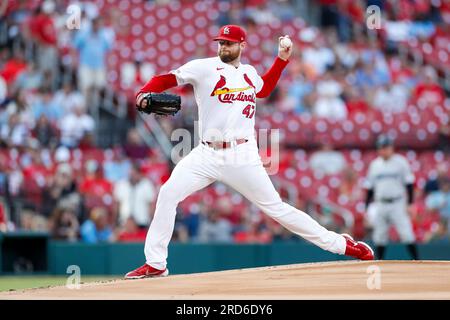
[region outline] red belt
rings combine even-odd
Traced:
[[[206,141],[202,141],[203,144],[208,146],[214,149],[225,149],[241,144],[245,143],[249,140],[247,139],[238,139],[231,141],[227,142],[223,141],[218,141],[212,142]]]

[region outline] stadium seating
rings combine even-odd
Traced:
[[[317,147],[326,142],[342,153],[349,167],[356,173],[356,188],[361,189],[370,161],[376,157],[374,142],[380,133],[384,132],[394,137],[401,154],[407,157],[417,178],[415,187],[422,191],[427,180],[434,175],[437,165],[444,162],[450,163],[450,156],[441,151],[435,151],[439,141],[439,127],[449,123],[450,109],[450,98],[446,99],[442,104],[424,106],[420,101],[410,96],[405,112],[385,113],[372,108],[367,112],[351,112],[346,120],[338,121],[320,118],[308,113],[283,112],[277,109],[277,102],[270,103],[269,108],[257,113],[256,129],[279,129],[282,143],[278,171],[272,178],[279,186],[281,194],[287,197],[290,191],[305,201],[323,200],[349,210],[354,216],[355,224],[354,229],[361,233],[365,210],[362,196],[355,200],[342,195],[339,189],[344,179],[342,173],[327,176],[313,171],[308,162]],[[125,0],[100,0],[95,2],[101,15],[107,16],[111,12],[121,12],[120,19],[116,22],[116,39],[114,47],[107,57],[107,77],[109,85],[115,90],[126,93],[130,105],[133,105],[135,91],[154,74],[166,73],[192,59],[216,54],[217,46],[210,39],[217,34],[219,18],[231,9],[229,1],[174,1],[161,5],[153,1]],[[309,27],[302,18],[297,17],[291,20],[257,25],[247,24],[248,44],[243,61],[253,65],[261,74],[271,65],[276,52],[276,42],[279,35],[289,34],[299,52],[312,45],[305,32],[314,32],[314,40],[325,39],[325,30]],[[427,39],[414,38],[402,43],[413,55],[423,57],[424,63],[431,65],[442,74],[450,72],[450,34],[438,26],[435,35]],[[180,204],[180,210],[187,215],[200,212],[202,206],[212,210],[222,200],[232,204],[232,212],[258,211],[239,194],[217,183],[189,197]],[[70,151],[69,162],[79,183],[84,176],[84,164],[89,160],[95,160],[101,165],[111,157],[111,150],[94,147],[86,150],[76,148]],[[157,160],[156,164],[153,159],[142,161],[142,173],[158,188],[170,177],[169,163]],[[42,203],[42,182],[32,179],[22,184],[19,193],[25,200],[38,206]],[[0,148],[0,154],[4,159],[9,173],[23,171],[19,160],[23,150]],[[111,207],[111,194],[101,196],[87,195],[84,202],[88,209],[97,206]],[[410,7],[410,1],[402,0],[401,5],[407,9],[402,19],[412,19],[417,8]],[[421,214],[429,214],[429,221],[437,221],[437,216],[424,210],[423,197],[419,197],[417,205]],[[292,75],[285,71],[284,82],[280,82],[279,87],[289,86]],[[54,153],[50,153],[49,171],[54,170],[57,160]],[[25,7],[32,11],[41,1],[26,1]],[[20,4],[11,0],[9,10],[14,11]],[[362,45],[357,50],[368,49]],[[388,64],[393,62],[386,56]]]

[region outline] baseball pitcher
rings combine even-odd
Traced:
[[[253,66],[240,63],[241,55],[246,46],[246,31],[235,24],[221,27],[218,37],[212,39],[218,43],[218,53],[215,57],[193,60],[167,74],[153,77],[137,94],[136,99],[137,109],[146,113],[175,114],[180,107],[180,101],[175,95],[161,94],[164,90],[180,85],[192,84],[198,109],[200,143],[176,165],[169,179],[161,188],[157,199],[156,210],[146,238],[145,250],[146,264],[126,274],[125,279],[134,279],[169,275],[166,263],[169,242],[173,232],[177,204],[196,191],[206,187],[216,181],[220,181],[235,189],[266,213],[286,228],[323,249],[337,254],[346,255],[365,260],[373,259],[373,250],[366,243],[354,241],[349,235],[341,235],[326,229],[320,225],[307,214],[283,202],[273,185],[261,161],[254,132],[256,105],[256,99],[268,97],[276,85],[292,53],[292,43],[288,36],[279,38],[278,55],[270,69],[261,77]]]

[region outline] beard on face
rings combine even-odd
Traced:
[[[219,56],[222,62],[227,63],[233,61],[238,58],[240,51],[240,49],[235,52],[228,50],[225,52],[221,50],[219,50]]]

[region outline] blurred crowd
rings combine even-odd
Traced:
[[[0,72],[0,103],[2,107],[0,114],[0,143],[4,148],[23,147],[31,137],[36,139],[43,148],[53,148],[62,145],[72,148],[77,147],[88,148],[94,145],[93,136],[96,124],[89,109],[93,104],[94,93],[101,92],[106,87],[105,63],[106,55],[114,43],[114,30],[101,18],[92,13],[92,6],[87,6],[81,17],[85,27],[76,32],[71,32],[66,26],[66,6],[63,2],[43,1],[38,5],[25,1],[10,1],[1,22],[3,32],[1,41]]]
[[[94,117],[95,96],[102,95],[107,85],[106,72],[106,56],[114,44],[115,32],[108,17],[100,16],[95,3],[85,3],[79,19],[84,26],[74,33],[67,27],[66,2],[46,1],[8,1],[6,6],[2,6],[0,52],[0,193],[2,199],[0,209],[0,231],[22,230],[49,231],[55,238],[73,240],[82,239],[88,242],[96,242],[122,236],[122,229],[127,230],[135,226],[148,226],[155,195],[154,184],[148,179],[144,179],[141,167],[156,160],[133,126],[129,131],[122,145],[110,152],[110,159],[103,162],[93,159],[74,161],[76,156],[91,151],[98,151],[95,141],[96,121]],[[129,213],[138,210],[137,216]]]
[[[116,11],[101,14],[95,2],[83,2],[80,19],[84,27],[74,31],[67,27],[67,1],[10,1],[2,13],[0,24],[0,232],[19,230],[48,231],[54,239],[92,243],[118,241],[144,241],[152,216],[158,190],[170,174],[170,166],[159,150],[148,147],[136,127],[132,113],[127,120],[131,126],[121,144],[105,149],[97,148],[96,131],[99,125],[95,110],[98,99],[111,84],[107,71],[107,56],[117,44],[116,35],[121,32]],[[338,121],[348,119],[352,114],[378,112],[390,114],[405,113],[410,104],[417,105],[423,113],[450,102],[439,77],[442,70],[428,64],[419,64],[399,49],[399,43],[412,38],[433,39],[437,34],[449,37],[449,7],[445,1],[379,1],[321,0],[318,7],[320,27],[305,27],[295,52],[277,88],[269,98],[258,102],[258,116],[270,115],[276,110],[284,114],[307,115]],[[222,184],[216,184],[202,194],[196,203],[180,206],[173,237],[175,241],[266,243],[279,240],[299,240]],[[414,222],[416,234],[423,241],[448,238],[450,234],[450,167],[444,163],[437,166],[422,185],[417,186],[419,193]],[[231,23],[242,24],[251,35],[259,26],[279,21],[284,22],[297,18],[296,1],[278,0],[255,0],[251,1],[225,1],[227,10],[219,10],[216,25]],[[324,143],[319,150],[313,150],[308,162],[311,169],[323,175],[340,175],[342,182],[334,187],[338,204],[363,200],[364,192],[359,183],[361,173],[351,168],[340,150],[334,150],[332,145]],[[177,127],[193,130],[196,108],[190,88],[181,88],[184,106],[180,115],[172,119],[158,119],[168,135]],[[365,7],[374,3],[381,8],[387,22],[380,33],[368,33],[365,27]],[[441,136],[439,151],[450,152],[450,107],[446,120],[439,129]],[[361,215],[354,215],[358,226],[351,230],[343,230],[364,239],[371,230]],[[293,204],[307,212],[312,207],[306,191]],[[334,229],[345,228],[331,216],[322,221]],[[137,72],[134,76],[136,88],[148,79]],[[137,59],[132,65],[137,68],[150,66]],[[193,55],[204,55],[206,51],[200,48]],[[150,74],[155,70],[144,70],[143,74]],[[155,1],[163,6],[169,1]]]

